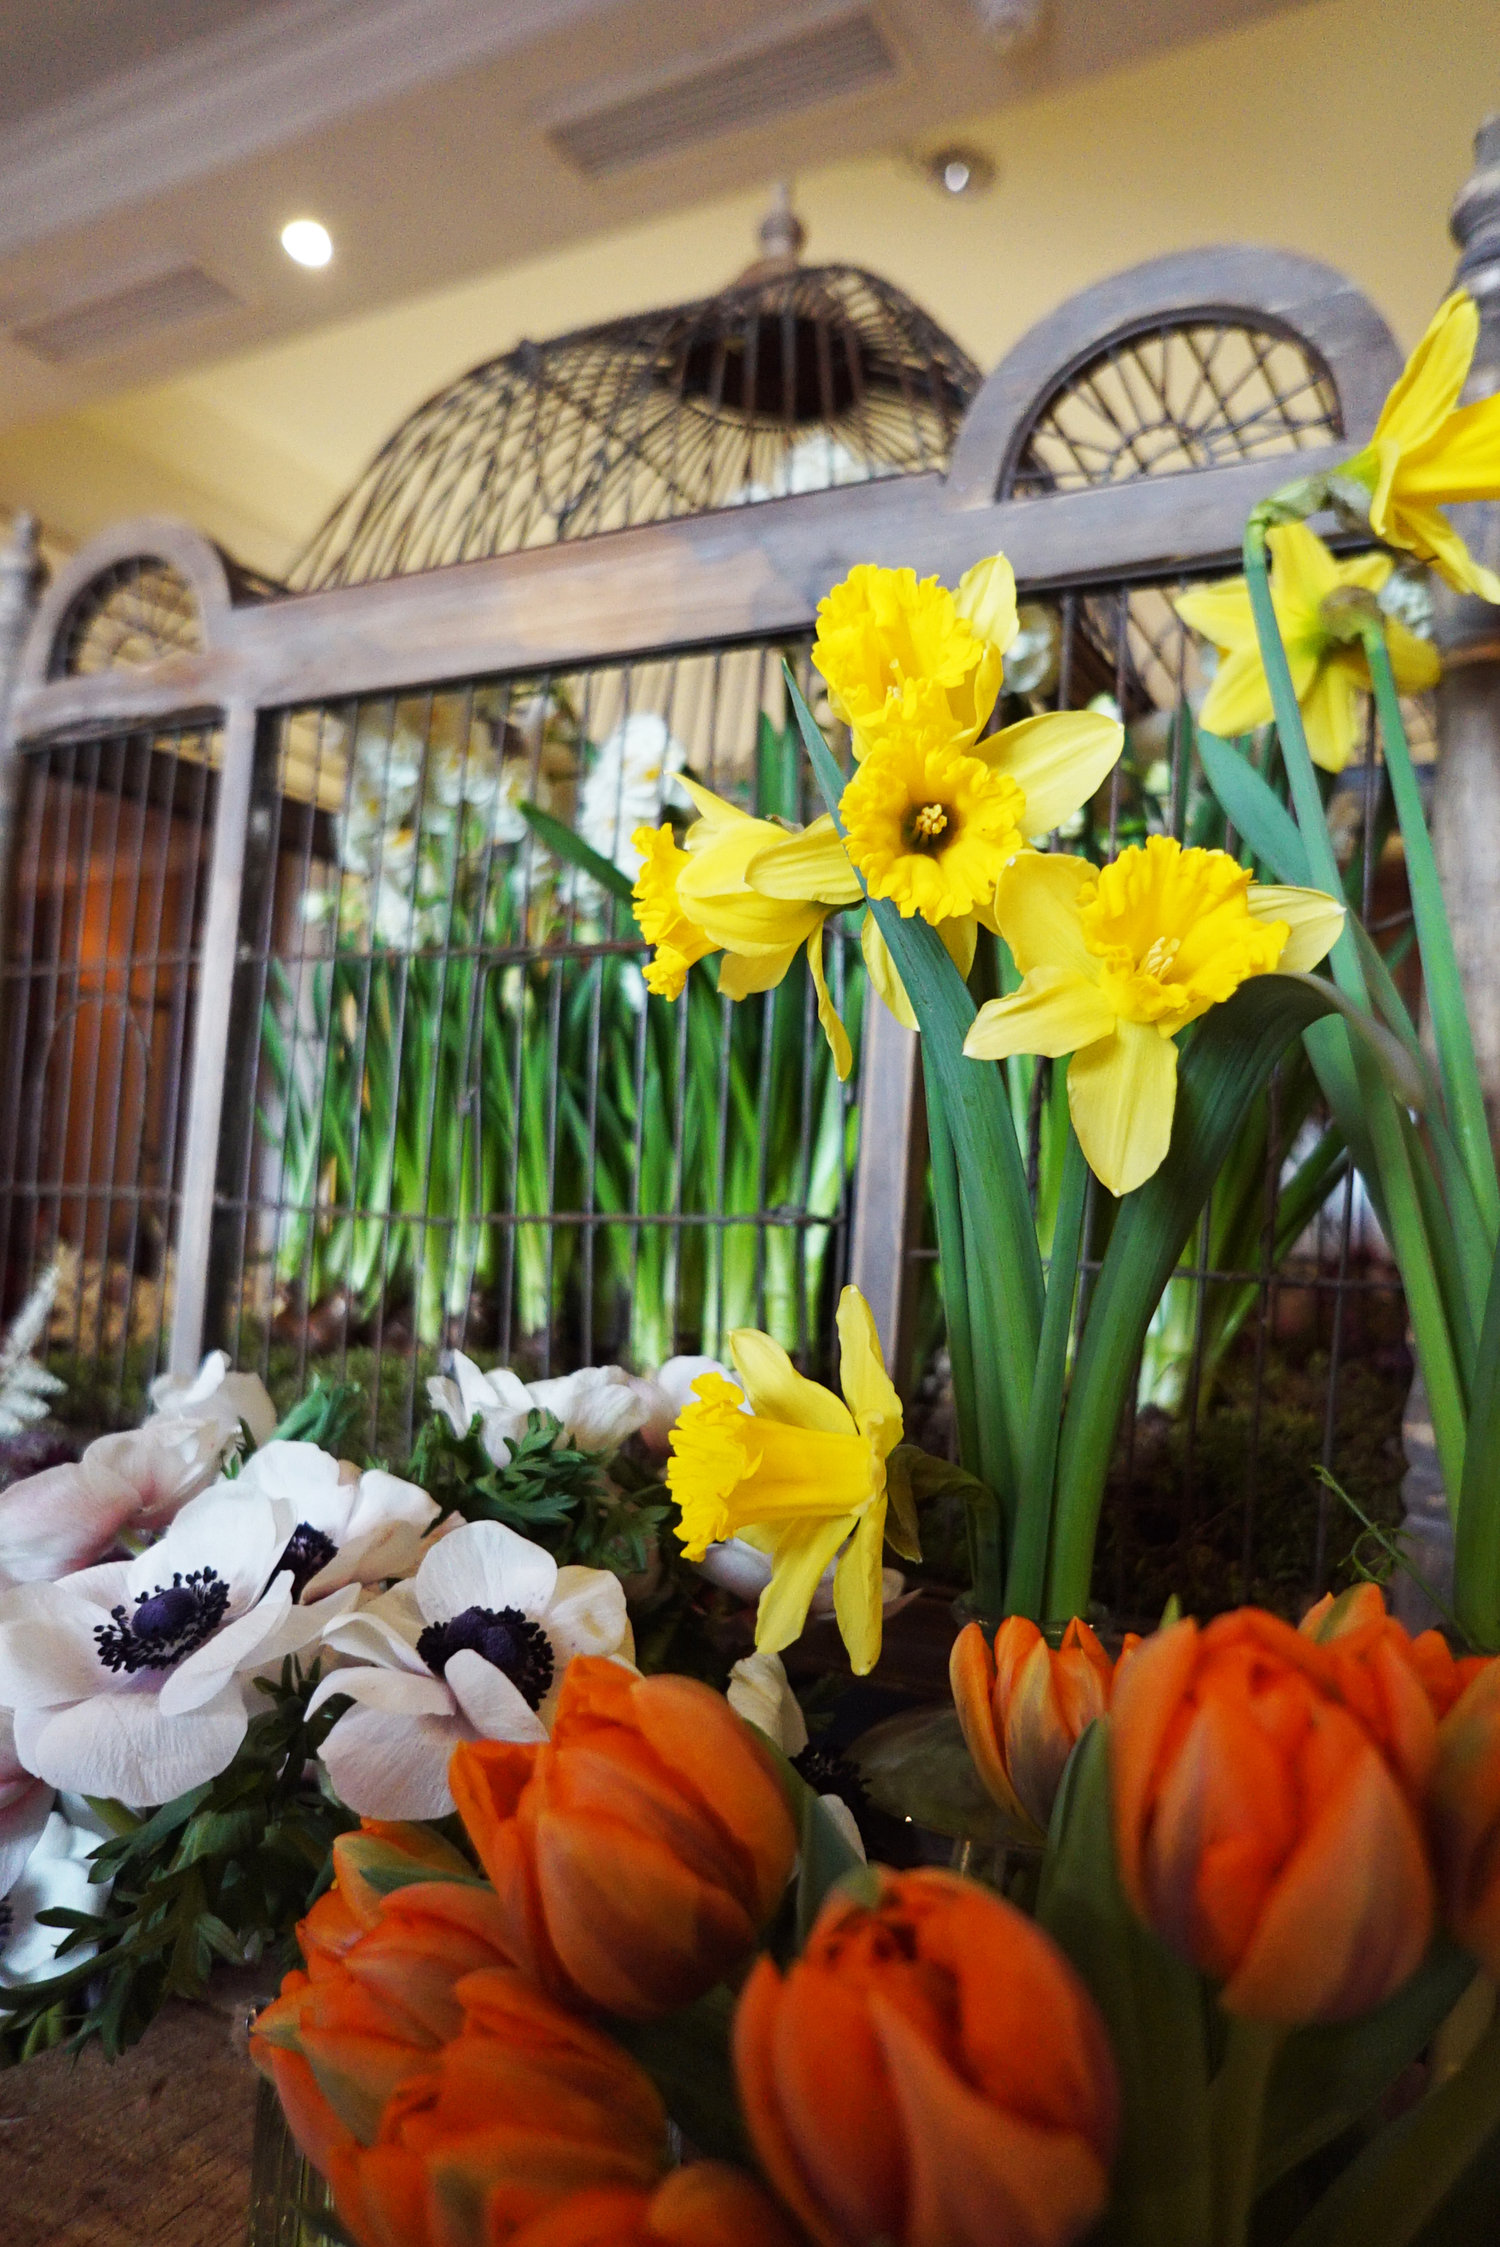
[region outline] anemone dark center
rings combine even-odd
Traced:
[[[2,1954],[8,1945],[14,1924],[14,1912],[10,1902],[0,1902],[0,1954]]]
[[[868,1807],[870,1798],[854,1764],[842,1756],[811,1743],[790,1759],[795,1770],[816,1793],[834,1795],[843,1801],[857,1820]]]
[[[111,1610],[112,1624],[94,1627],[100,1660],[110,1671],[134,1674],[143,1669],[168,1670],[209,1641],[225,1616],[230,1588],[211,1567],[183,1574],[175,1573],[170,1584],[138,1595],[133,1614],[122,1603]]]
[[[333,1539],[304,1521],[296,1527],[272,1574],[290,1570],[293,1578],[292,1595],[294,1601],[299,1599],[311,1580],[336,1557],[337,1549]]]
[[[555,1666],[552,1647],[542,1627],[512,1606],[496,1611],[473,1605],[447,1621],[429,1625],[417,1640],[417,1654],[441,1678],[448,1661],[459,1651],[472,1651],[512,1680],[533,1711],[538,1708],[551,1685]]]
[[[954,839],[956,823],[950,809],[933,801],[918,807],[910,816],[907,823],[907,839],[910,847],[917,852],[935,852]]]

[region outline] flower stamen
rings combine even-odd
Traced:
[[[95,1626],[99,1660],[109,1670],[133,1675],[143,1669],[168,1670],[207,1643],[223,1620],[229,1601],[229,1586],[211,1567],[187,1573],[175,1572],[170,1585],[137,1595],[136,1611],[130,1616],[122,1603],[111,1610],[113,1624]]]
[[[336,1557],[337,1547],[333,1540],[310,1524],[303,1521],[296,1527],[272,1573],[290,1571],[293,1577],[292,1596],[294,1602],[300,1599],[308,1584]]]
[[[418,1637],[416,1652],[438,1678],[442,1678],[447,1663],[460,1651],[472,1651],[509,1678],[533,1711],[539,1708],[552,1684],[555,1668],[554,1651],[544,1629],[515,1606],[493,1611],[476,1604],[446,1621],[429,1625]]]
[[[910,839],[914,847],[919,848],[935,842],[945,834],[949,826],[949,815],[942,805],[930,802],[916,811],[911,823]]]

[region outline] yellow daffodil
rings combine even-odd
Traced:
[[[996,907],[999,926],[1024,977],[1017,992],[982,1006],[964,1048],[973,1058],[998,1059],[1015,1054],[1072,1055],[1067,1079],[1071,1118],[1088,1164],[1111,1192],[1121,1196],[1150,1178],[1167,1154],[1175,1102],[1177,1056],[1174,1035],[1255,975],[1308,970],[1324,957],[1341,931],[1345,908],[1319,891],[1257,885],[1230,855],[1154,837],[1101,870],[1076,857],[1025,853],[1001,877]]]
[[[742,1387],[711,1373],[694,1382],[694,1399],[673,1428],[667,1485],[682,1514],[677,1531],[689,1560],[701,1559],[711,1543],[752,1532],[771,1558],[772,1574],[757,1608],[756,1646],[761,1652],[778,1652],[801,1634],[817,1584],[835,1555],[834,1611],[855,1673],[866,1674],[880,1654],[882,1613],[882,1557],[887,1506],[886,1460],[902,1436],[902,1408],[887,1373],[868,1304],[854,1287],[844,1288],[838,1311],[843,1399],[797,1373],[785,1351],[765,1334],[744,1328],[731,1335],[731,1353]]]
[[[1467,290],[1457,290],[1443,303],[1385,402],[1370,443],[1339,472],[1339,482],[1359,484],[1369,494],[1369,519],[1375,535],[1430,562],[1453,588],[1500,604],[1500,577],[1476,561],[1442,510],[1446,505],[1500,497],[1500,394],[1460,407],[1457,403],[1469,373],[1478,334],[1478,310]]]
[[[1331,772],[1343,771],[1360,736],[1358,696],[1371,690],[1364,650],[1339,634],[1326,603],[1352,591],[1377,594],[1395,567],[1388,554],[1367,554],[1340,562],[1304,523],[1292,522],[1270,530],[1271,596],[1314,763]],[[1179,616],[1220,650],[1221,664],[1199,715],[1204,730],[1222,736],[1238,735],[1270,721],[1274,711],[1244,578],[1194,589],[1176,601]],[[1441,669],[1437,651],[1392,618],[1385,619],[1384,634],[1398,688],[1413,693],[1435,685]]]
[[[670,827],[637,829],[633,839],[644,861],[633,895],[637,924],[656,950],[644,973],[649,988],[671,999],[679,995],[689,966],[714,951],[722,951],[718,989],[733,1000],[771,989],[782,981],[799,949],[805,948],[816,991],[820,1020],[842,1081],[852,1068],[852,1047],[828,992],[822,956],[822,929],[830,904],[817,898],[769,899],[748,887],[745,867],[758,852],[785,839],[785,831],[772,821],[756,819],[682,775],[681,779],[700,812],[679,849]]]
[[[958,746],[974,742],[992,713],[1002,683],[1004,655],[1017,630],[1014,574],[1007,560],[997,555],[970,568],[954,593],[933,577],[919,581],[912,570],[860,564],[820,602],[812,662],[826,681],[834,714],[851,727],[857,760],[868,753],[872,727],[908,681],[927,681],[945,700]]]

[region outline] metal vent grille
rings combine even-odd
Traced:
[[[872,16],[862,9],[718,63],[645,94],[622,99],[551,127],[548,137],[558,152],[584,176],[599,177],[700,142],[844,96],[895,76],[896,62]]]
[[[110,294],[96,297],[13,329],[11,339],[50,364],[66,365],[117,353],[162,330],[213,316],[238,307],[242,301],[230,289],[196,265],[187,264]]]

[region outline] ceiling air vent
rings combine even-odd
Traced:
[[[157,332],[239,307],[241,299],[197,265],[188,264],[165,271],[125,288],[79,302],[10,330],[12,340],[51,364],[66,365],[119,353]]]
[[[559,153],[583,174],[595,178],[712,138],[862,90],[896,75],[896,61],[871,13],[861,10],[807,28],[672,81],[649,92],[618,100],[550,127],[549,138]]]

